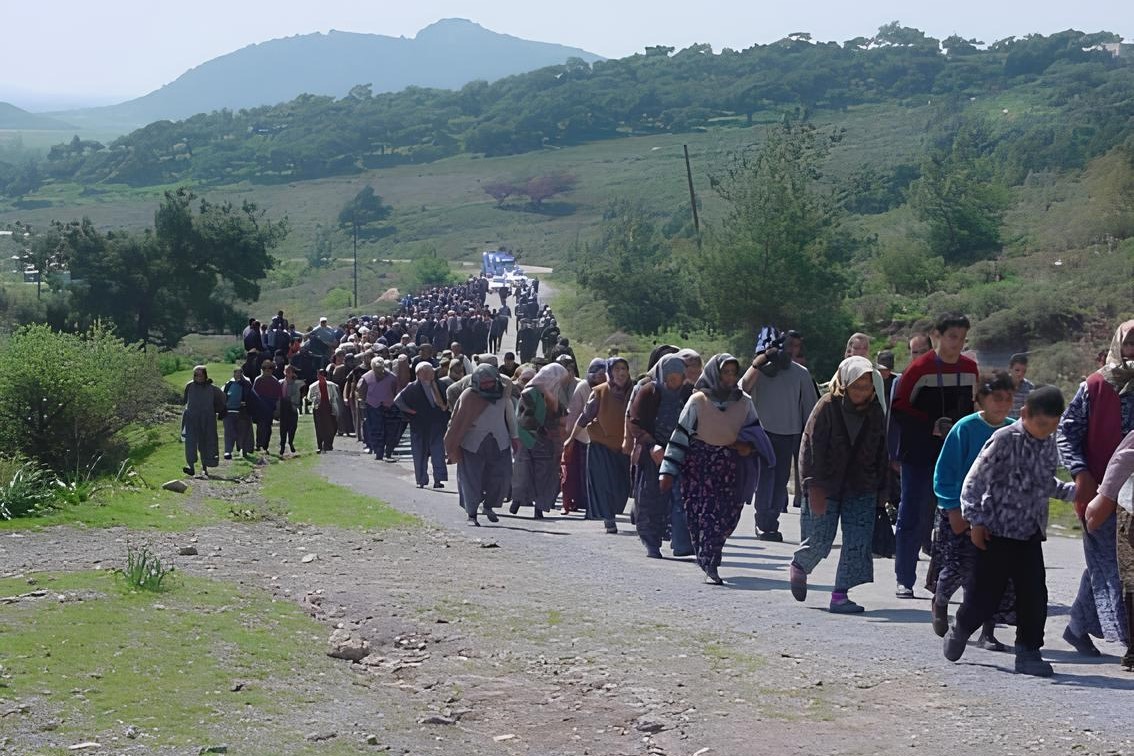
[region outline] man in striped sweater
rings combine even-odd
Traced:
[[[933,349],[912,362],[902,375],[892,404],[893,416],[900,429],[898,457],[901,463],[901,495],[896,532],[895,572],[897,580],[896,596],[912,599],[918,558],[918,549],[932,527],[935,504],[932,486],[933,471],[944,440],[953,424],[974,411],[974,394],[978,379],[977,362],[962,355],[971,322],[963,315],[950,314],[939,318],[931,335]]]

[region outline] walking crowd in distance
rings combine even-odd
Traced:
[[[252,319],[243,335],[247,359],[219,389],[199,366],[184,393],[185,473],[219,465],[218,418],[223,424],[223,456],[269,454],[278,422],[278,455],[294,454],[299,415],[312,413],[318,453],[332,452],[338,437],[353,436],[377,460],[393,462],[407,429],[416,485],[444,489],[455,464],[458,500],[470,528],[498,522],[502,506],[543,520],[559,501],[562,515],[578,514],[614,535],[631,501],[630,520],[648,559],[691,556],[710,585],[722,585],[722,550],[752,502],[757,539],[782,542],[779,519],[792,505],[800,509],[802,539],[787,570],[792,596],[805,600],[809,576],[842,536],[829,611],[846,615],[866,611],[849,592],[874,580],[874,558],[893,556],[897,598],[914,598],[921,553],[929,557],[923,584],[932,596],[932,626],[949,660],[959,660],[974,633],[982,650],[1014,652],[1017,672],[1044,677],[1054,670],[1041,656],[1048,606],[1043,548],[1051,497],[1071,501],[1085,526],[1083,576],[1064,639],[1084,656],[1100,655],[1092,637],[1125,645],[1124,668],[1134,671],[1134,396],[1134,320],[1119,326],[1101,367],[1086,378],[1068,405],[1058,388],[1030,383],[1027,354],[1014,355],[1006,370],[983,370],[964,349],[970,325],[964,315],[944,315],[928,333],[909,338],[910,364],[899,374],[890,349],[871,356],[869,335],[853,333],[835,375],[820,385],[807,368],[803,333],[762,328],[752,361],[670,345],[655,346],[641,372],[617,354],[580,366],[550,307],[541,304],[535,279],[493,292],[486,277],[405,296],[393,315],[359,317],[334,327],[324,318],[310,331],[297,330],[280,312],[266,325]],[[996,639],[996,625],[1016,625],[1013,648]],[[964,598],[951,623],[947,605],[960,589]],[[498,358],[515,317],[515,347]]]

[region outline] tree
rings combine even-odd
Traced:
[[[306,256],[309,267],[317,269],[325,267],[330,264],[333,258],[331,235],[330,231],[317,223],[312,244]]]
[[[942,257],[949,263],[964,263],[998,253],[1001,246],[1000,228],[1003,215],[1009,204],[1009,195],[1004,187],[995,182],[991,160],[987,154],[991,145],[990,128],[983,120],[962,120],[949,148],[935,150],[922,161],[919,178],[910,184],[909,202],[918,218],[928,225],[927,239],[931,252]]]
[[[578,283],[591,291],[607,305],[611,318],[619,327],[641,334],[655,334],[664,328],[682,324],[688,318],[691,302],[689,295],[691,288],[687,275],[681,268],[668,241],[661,235],[643,207],[626,200],[612,202],[605,213],[600,240],[586,245],[577,253],[574,267]]]
[[[516,194],[522,193],[522,186],[517,186],[516,182],[501,179],[486,183],[482,185],[484,191],[496,200],[498,206],[502,206],[504,202],[507,198]]]
[[[769,130],[765,143],[755,152],[736,155],[721,175],[711,176],[711,185],[727,204],[726,218],[713,232],[698,261],[701,297],[713,327],[723,330],[741,330],[751,335],[765,324],[800,329],[819,355],[838,346],[848,323],[843,307],[846,285],[840,270],[855,241],[840,230],[842,212],[833,192],[822,187],[822,168],[832,144],[841,139],[840,133],[824,134],[809,124],[787,120]]]
[[[378,237],[390,232],[386,229],[374,227],[379,223],[389,218],[393,209],[384,203],[382,199],[375,191],[373,186],[367,185],[354,196],[341,210],[338,217],[339,225],[345,228],[351,228],[356,223],[361,236]]]
[[[537,208],[541,207],[544,201],[556,195],[573,190],[578,185],[578,178],[572,174],[564,173],[556,173],[532,178],[527,181],[522,191],[528,196],[533,206]]]
[[[43,234],[32,233],[30,225],[22,228],[31,235],[24,238],[30,243],[19,258],[27,270],[36,270],[36,289],[37,299],[41,298],[42,286],[45,280],[66,270],[68,265],[69,250],[64,239],[60,225],[56,222]]]
[[[287,234],[287,221],[272,222],[250,201],[237,207],[228,202],[217,204],[198,198],[189,189],[167,191],[155,215],[154,227],[141,234],[117,232],[100,233],[88,218],[65,226],[65,238],[70,249],[74,304],[79,322],[87,325],[101,319],[113,323],[118,334],[130,342],[140,341],[172,349],[187,333],[236,327],[244,317],[239,303],[257,300],[262,279],[275,263],[271,252]]]

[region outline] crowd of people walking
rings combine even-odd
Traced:
[[[921,553],[929,557],[924,584],[932,597],[932,630],[944,639],[944,656],[956,661],[978,629],[981,648],[1008,651],[995,635],[996,624],[1015,624],[1016,671],[1040,676],[1053,673],[1040,654],[1048,609],[1043,552],[1050,497],[1070,500],[1086,526],[1084,575],[1064,639],[1083,655],[1099,655],[1092,637],[1130,646],[1134,600],[1134,320],[1121,324],[1102,367],[1086,379],[1067,407],[1059,389],[1027,381],[1027,354],[1014,355],[1006,370],[984,370],[964,351],[970,322],[962,315],[948,315],[908,341],[911,363],[899,374],[890,348],[871,356],[871,337],[853,333],[835,375],[820,385],[808,369],[803,333],[762,328],[752,360],[659,344],[639,372],[617,353],[580,367],[549,306],[539,304],[538,283],[521,283],[489,308],[490,282],[483,277],[406,296],[392,315],[354,318],[333,328],[325,318],[309,331],[296,331],[280,311],[266,326],[253,319],[243,334],[248,359],[219,390],[200,366],[185,389],[184,432],[188,475],[219,465],[216,420],[223,417],[223,455],[271,453],[274,422],[279,421],[278,454],[294,453],[299,415],[312,413],[318,453],[333,451],[337,437],[352,435],[375,460],[393,461],[407,428],[416,486],[444,489],[454,464],[458,499],[470,528],[498,521],[501,507],[543,520],[560,500],[562,515],[580,514],[615,535],[629,504],[632,524],[648,559],[661,559],[666,541],[674,557],[693,557],[710,585],[726,583],[719,570],[725,543],[739,525],[745,504],[754,503],[756,538],[781,542],[780,517],[792,506],[800,508],[801,540],[787,571],[793,597],[805,600],[809,576],[830,553],[841,529],[841,546],[828,610],[839,615],[866,611],[849,593],[874,579],[874,556],[893,556],[897,598],[914,598]],[[515,316],[517,348],[498,357]],[[960,589],[964,599],[951,624],[947,604]],[[1134,651],[1128,650],[1122,664],[1134,670]]]

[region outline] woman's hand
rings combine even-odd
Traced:
[[[651,450],[650,455],[653,462],[660,467],[663,461],[665,450],[663,447],[655,445]]]
[[[827,496],[825,490],[817,486],[811,486],[809,489],[809,507],[812,514],[816,516],[825,516],[827,509]]]
[[[958,535],[962,534],[969,528],[969,524],[964,518],[959,508],[951,508],[946,510],[950,526],[953,532]]]
[[[740,456],[745,457],[749,456],[753,452],[754,448],[752,444],[740,441],[732,443],[731,448],[737,452]]]
[[[1093,532],[1103,525],[1116,510],[1117,502],[1099,493],[1089,502],[1085,509],[1084,520],[1088,531]]]
[[[1087,506],[1095,497],[1098,492],[1098,483],[1089,471],[1083,470],[1074,476],[1074,480],[1076,487],[1076,492],[1074,500],[1074,506],[1076,513],[1080,519],[1084,519]]]
[[[659,477],[659,489],[662,494],[668,494],[672,490],[673,484],[673,477],[666,474],[661,474]]]

